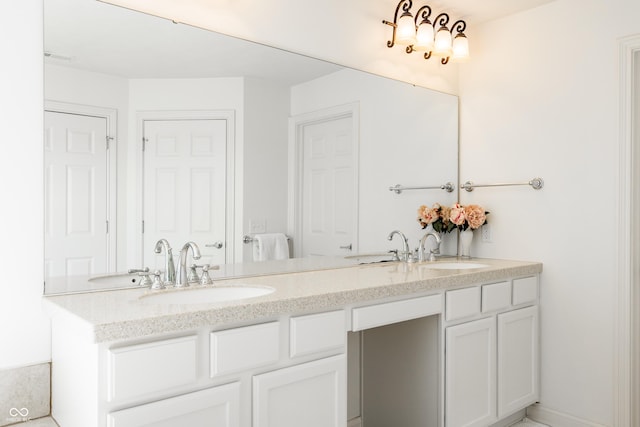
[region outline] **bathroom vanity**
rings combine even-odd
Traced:
[[[271,287],[274,291],[254,298],[205,303],[196,300],[174,304],[169,297],[154,300],[148,289],[133,289],[45,297],[52,319],[52,415],[62,427],[196,426],[255,427],[435,426],[488,426],[536,402],[538,395],[538,303],[540,263],[485,259],[473,261],[475,268],[467,268],[459,262],[407,263],[394,262],[217,281],[215,286]],[[163,292],[193,292],[193,289]]]

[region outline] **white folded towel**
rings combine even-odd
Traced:
[[[257,234],[253,236],[254,240],[253,249],[253,257],[254,261],[282,260],[289,258],[289,247],[286,235],[282,233],[269,233],[265,234]]]

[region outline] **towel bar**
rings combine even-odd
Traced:
[[[242,239],[243,243],[246,244],[250,243],[256,240],[253,237],[249,235],[244,235]],[[292,239],[288,236],[286,236],[287,241],[289,241]]]

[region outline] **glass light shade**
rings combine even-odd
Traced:
[[[464,59],[469,57],[469,51],[468,40],[463,33],[458,33],[455,37],[453,41],[452,48],[452,58],[457,59]]]
[[[441,26],[435,36],[434,47],[434,52],[436,55],[445,57],[451,55],[452,43],[452,39],[450,31],[444,26]]]
[[[416,35],[416,42],[413,46],[414,50],[421,51],[431,51],[433,47],[434,43],[434,31],[433,27],[429,21],[423,21],[418,27]]]
[[[416,30],[414,20],[412,16],[409,12],[404,12],[398,20],[397,22],[396,35],[396,43],[403,45],[411,45],[415,43],[416,39]]]

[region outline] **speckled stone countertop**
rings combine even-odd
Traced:
[[[201,286],[193,286],[182,290],[152,291],[145,289],[130,289],[99,292],[48,296],[44,298],[46,307],[52,316],[60,314],[71,315],[90,328],[96,342],[130,339],[164,333],[196,329],[202,327],[218,327],[274,317],[286,314],[295,314],[340,308],[392,297],[422,293],[437,293],[449,289],[479,283],[489,283],[511,277],[520,277],[540,273],[542,269],[542,263],[507,260],[485,259],[474,259],[467,262],[487,264],[481,268],[440,270],[429,268],[431,263],[414,263],[388,262],[314,271],[297,272],[231,279],[217,280],[214,286],[254,285],[273,287],[275,291],[267,295],[247,299],[201,304],[155,304],[145,298],[151,293],[164,292],[188,292]],[[435,263],[453,262],[457,260],[449,258]]]

